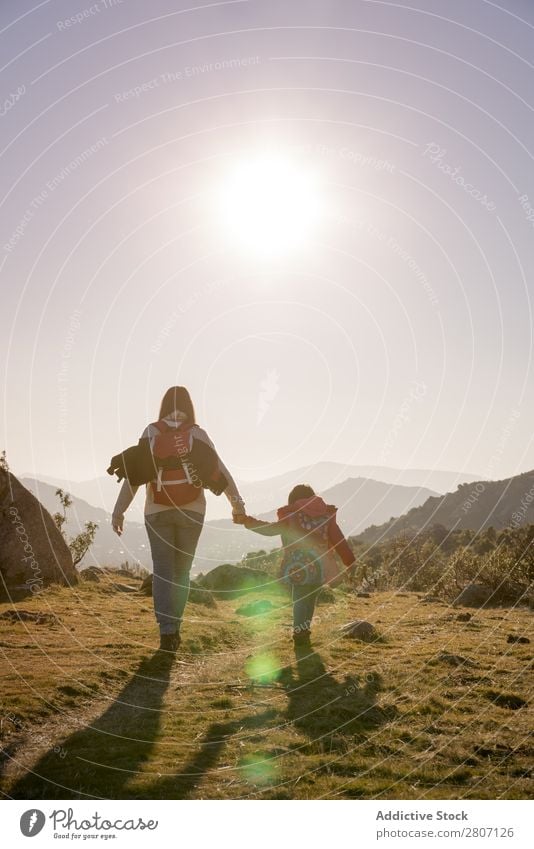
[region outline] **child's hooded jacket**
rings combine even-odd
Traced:
[[[354,554],[337,523],[336,517],[337,509],[334,505],[327,505],[320,496],[311,496],[282,507],[277,510],[278,522],[264,522],[248,517],[244,522],[246,528],[267,536],[280,534],[284,551],[282,566],[283,576],[295,563],[295,576],[292,580],[296,583],[297,563],[317,559],[317,555],[309,557],[312,550],[319,551],[321,555],[321,575],[317,574],[317,583],[333,583],[339,574],[335,556],[336,552],[346,567],[352,566],[355,560]]]

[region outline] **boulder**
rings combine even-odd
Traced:
[[[528,637],[516,634],[508,634],[507,639],[507,643],[516,644],[529,644],[530,640]]]
[[[265,572],[244,566],[239,566],[232,564],[222,564],[198,579],[198,585],[206,589],[222,594],[256,589],[260,587],[267,589],[274,583],[274,579]]]
[[[378,635],[373,625],[367,621],[361,620],[355,620],[343,626],[340,629],[345,636],[346,636],[368,642],[376,640]]]
[[[488,602],[494,594],[491,588],[482,584],[470,584],[464,587],[453,603],[455,605],[478,608],[483,606],[488,603]]]
[[[16,595],[37,594],[46,586],[52,584],[73,585],[78,583],[78,575],[73,564],[70,549],[49,513],[32,493],[22,485],[14,475],[0,467],[0,593],[5,599]]]

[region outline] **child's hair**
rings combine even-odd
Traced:
[[[299,484],[294,487],[289,494],[288,499],[288,505],[290,505],[297,501],[301,499],[315,496],[316,494],[313,489],[310,485],[303,484]]]

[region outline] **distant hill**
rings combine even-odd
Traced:
[[[303,467],[266,480],[255,482],[241,482],[240,486],[249,511],[259,513],[269,511],[273,506],[285,503],[289,491],[297,483],[308,483],[317,491],[323,493],[334,488],[348,479],[365,479],[377,482],[405,487],[425,488],[436,493],[444,493],[453,489],[461,483],[479,480],[480,476],[460,472],[422,469],[399,469],[388,467],[368,465],[364,466],[323,461],[308,467]]]
[[[436,493],[445,493],[454,490],[461,483],[479,480],[481,476],[463,472],[425,469],[399,469],[391,467],[370,465],[355,465],[324,461],[312,465],[298,468],[272,478],[256,481],[239,481],[239,486],[250,513],[261,514],[285,502],[288,493],[295,484],[307,482],[321,493],[350,478],[363,478],[385,483],[411,487],[424,487]],[[38,474],[24,473],[17,477],[35,479],[67,490],[74,496],[111,513],[119,490],[119,485],[114,477],[103,475],[86,481],[71,481]],[[218,498],[208,495],[208,520],[224,519],[228,516],[228,503],[224,497]],[[143,522],[143,499],[139,493],[128,511],[129,521]]]
[[[499,481],[481,481],[460,485],[456,491],[440,496],[432,496],[421,506],[414,507],[403,515],[377,526],[369,527],[358,538],[367,543],[390,538],[402,532],[420,531],[436,524],[440,524],[449,529],[465,529],[480,530],[492,526],[498,530],[510,526],[519,526],[534,522],[534,470]]]
[[[324,491],[318,490],[327,503],[334,503],[338,508],[338,522],[346,535],[358,534],[371,524],[375,524],[387,518],[404,513],[408,510],[425,502],[434,493],[429,489],[386,484],[382,482],[363,478],[351,478]],[[204,559],[203,569],[211,568],[221,562],[234,562],[242,557],[243,553],[261,549],[269,550],[279,545],[279,537],[262,537],[233,524],[230,520],[207,522],[203,531],[198,548],[198,557]],[[272,510],[267,512],[256,514],[258,518],[268,521],[276,519],[276,511]],[[287,502],[287,491],[284,496],[274,505],[279,506]],[[247,501],[247,510],[252,514],[249,503]]]
[[[111,525],[111,515],[103,509],[95,506],[74,495],[66,482],[62,482],[64,489],[72,495],[73,503],[67,512],[67,522],[65,528],[67,537],[71,538],[83,530],[85,522],[94,520],[98,525],[94,543],[82,562],[81,566],[98,565],[110,565],[119,566],[123,561],[139,562],[144,566],[151,569],[151,560],[146,532],[143,523],[133,521],[127,523],[127,534],[120,538],[113,532]],[[26,477],[20,480],[39,500],[52,515],[59,510],[59,501],[56,493],[57,485]]]
[[[346,535],[357,534],[371,524],[376,524],[424,503],[433,492],[427,488],[392,485],[362,478],[352,478],[325,490],[319,490],[327,502],[336,504],[339,509],[338,519]],[[67,533],[69,537],[79,533],[86,521],[93,520],[99,525],[93,545],[82,564],[118,565],[126,560],[138,562],[151,570],[151,557],[143,522],[132,521],[130,511],[126,514],[125,531],[121,539],[112,531],[110,513],[77,497],[66,487],[73,497],[73,504],[68,512]],[[200,540],[195,559],[194,572],[205,572],[222,563],[239,561],[245,553],[261,549],[269,550],[279,545],[279,539],[261,537],[233,524],[231,519],[206,521]],[[57,512],[59,502],[55,494],[56,486],[39,480],[23,478],[24,485],[33,492],[51,513]],[[275,511],[257,513],[261,518],[271,520],[275,518]],[[284,497],[268,506],[278,506],[286,502],[288,492],[284,492]],[[247,504],[250,513],[256,512]]]

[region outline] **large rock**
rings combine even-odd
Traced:
[[[260,588],[267,590],[277,582],[265,572],[247,567],[230,564],[222,564],[196,580],[199,585],[209,590],[223,594]]]
[[[0,467],[0,594],[5,598],[28,593],[37,594],[44,587],[52,583],[70,585],[78,583],[78,576],[73,564],[71,553],[68,546],[49,513],[28,489],[24,487],[14,475]]]

